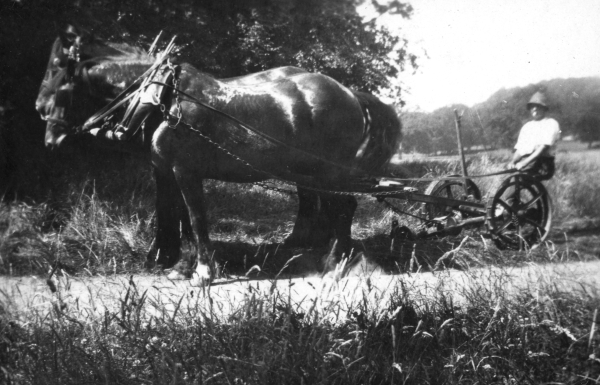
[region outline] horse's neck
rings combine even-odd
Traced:
[[[91,44],[83,46],[81,54],[82,58],[87,59],[94,59],[98,60],[102,58],[111,58],[118,60],[125,58],[133,59],[135,58],[140,59],[144,59],[149,57],[143,49],[141,48],[124,43],[116,43],[101,41],[97,41]]]
[[[132,83],[148,69],[154,63],[154,58],[148,55],[140,48],[124,44],[101,42],[85,47],[85,55],[87,63],[92,63],[89,73],[95,83],[112,88],[117,91],[123,90]]]
[[[182,69],[180,77],[181,85],[182,90],[191,94],[196,97],[205,101],[209,101],[214,98],[220,97],[228,92],[233,87],[200,71],[188,64],[181,64]]]

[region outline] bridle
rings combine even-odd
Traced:
[[[156,60],[155,63],[107,105],[95,113],[81,126],[76,129],[76,133],[84,133],[91,132],[98,123],[103,122],[101,129],[108,139],[126,140],[136,135],[150,114],[159,106],[165,119],[170,116],[167,105],[170,105],[171,93],[166,96],[165,89],[161,84],[165,82],[173,83],[171,87],[178,88],[180,67],[173,64],[167,59],[175,46],[173,38],[169,44]],[[112,122],[115,111],[128,102],[125,113],[118,123]],[[181,108],[179,104],[179,96],[177,93],[176,98],[180,119],[181,117]],[[157,76],[161,81],[154,81]]]
[[[90,61],[82,61],[80,56],[81,46],[79,39],[76,39],[69,48],[68,52],[66,65],[60,69],[52,76],[55,70],[48,68],[47,73],[42,83],[42,87],[48,88],[54,88],[54,107],[63,107],[67,111],[62,118],[53,117],[52,111],[45,116],[41,116],[42,120],[52,123],[63,128],[67,131],[72,131],[72,125],[65,116],[74,109],[74,90],[76,85],[83,84],[87,90],[89,95],[94,95],[94,86],[89,75],[89,67]],[[55,56],[54,61],[60,60],[59,56]],[[62,80],[57,78],[62,76]]]

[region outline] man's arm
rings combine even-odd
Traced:
[[[515,150],[511,161],[507,164],[508,169],[515,169],[516,167],[516,163],[524,156],[518,151],[520,150]]]
[[[534,151],[530,154],[520,160],[514,161],[515,158],[513,156],[513,162],[510,163],[518,170],[521,170],[530,164],[538,158],[546,149],[551,146],[541,144],[536,146]],[[518,154],[515,152],[515,156]]]

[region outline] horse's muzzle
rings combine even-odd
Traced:
[[[64,126],[55,122],[50,122],[49,120],[47,127],[45,138],[45,143],[46,147],[53,149],[57,148],[62,145],[67,137],[67,130],[66,126]]]

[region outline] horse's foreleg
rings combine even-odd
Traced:
[[[194,175],[189,175],[184,172],[176,172],[176,179],[186,205],[193,236],[196,246],[197,264],[195,270],[193,270],[194,261],[189,255],[185,255],[180,261],[175,268],[174,274],[178,274],[187,277],[192,276],[192,285],[204,285],[209,283],[211,279],[215,277],[217,266],[211,263],[209,250],[210,244],[206,209],[204,200],[203,183],[202,179]]]
[[[147,256],[146,267],[151,268],[159,265],[165,268],[169,268],[175,265],[179,257],[181,242],[179,229],[189,227],[186,223],[182,226],[181,220],[187,221],[187,217],[183,219],[181,214],[183,205],[183,199],[177,186],[173,172],[168,169],[159,169],[155,167],[154,171],[156,186],[156,223],[157,227],[155,239]]]

